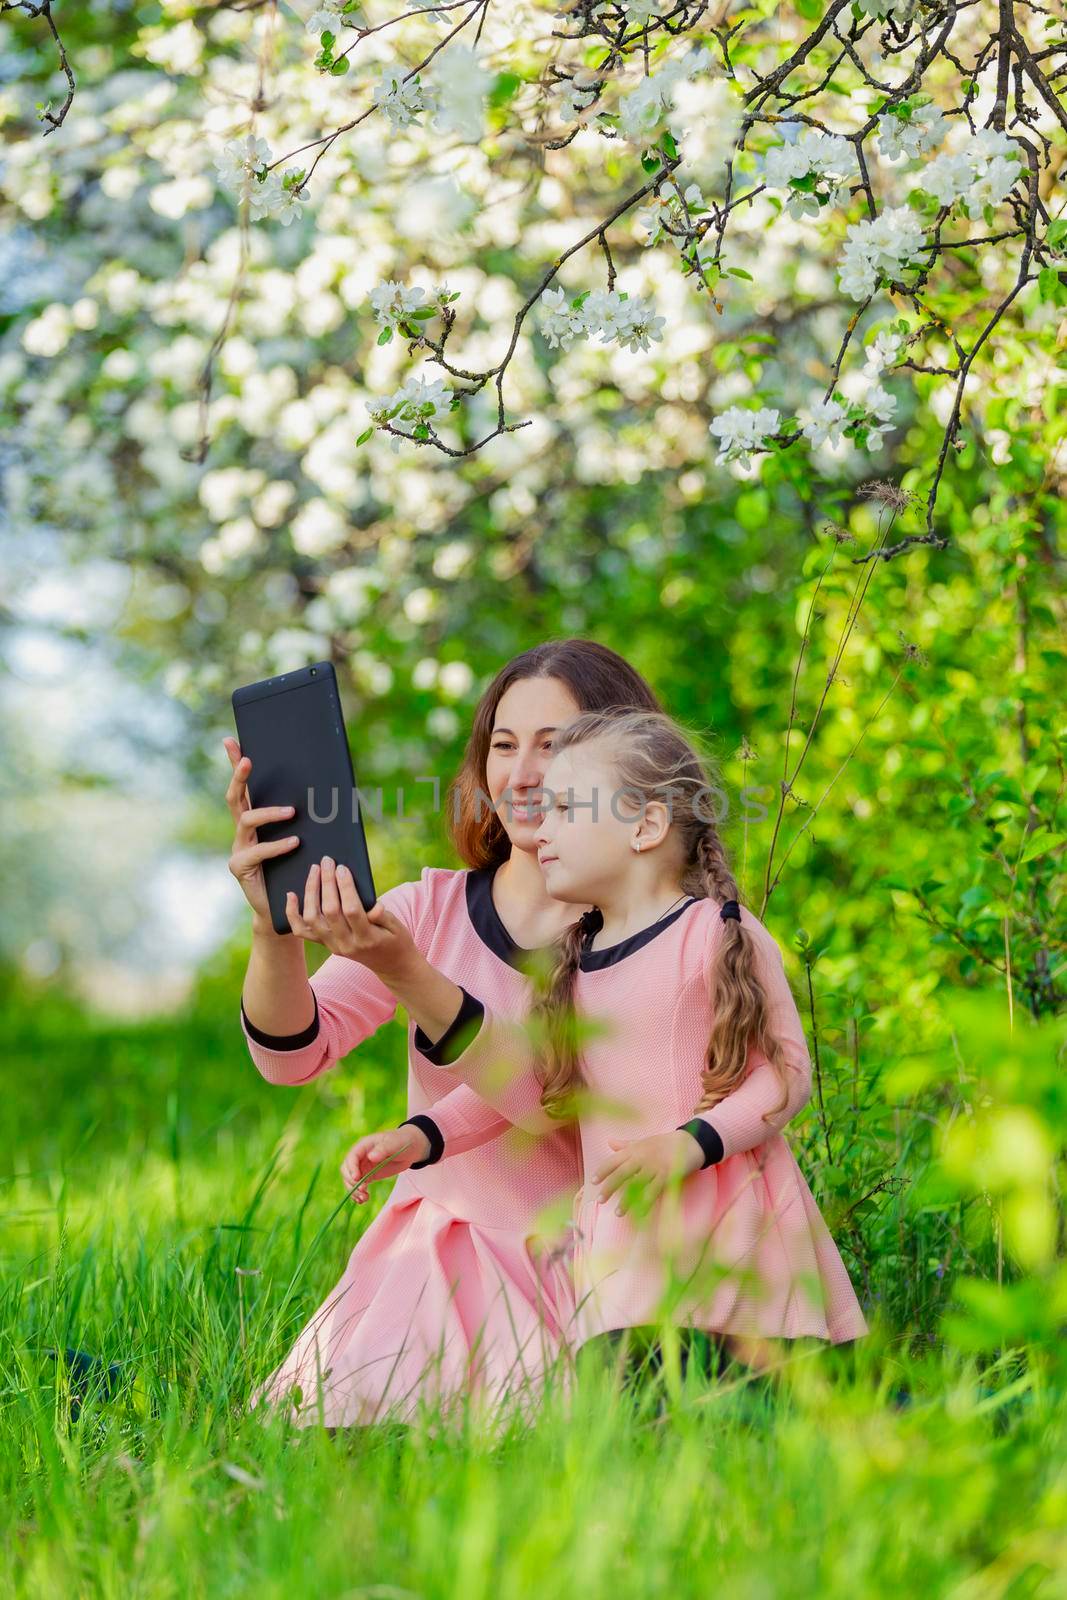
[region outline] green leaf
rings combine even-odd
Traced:
[[[359,435],[355,442],[357,447],[362,445],[369,440],[375,431],[373,427],[368,427],[364,432]]]
[[[742,269],[734,267],[726,268],[727,273],[732,276],[748,281],[754,281],[752,274]]]
[[[1047,231],[1046,238],[1048,245],[1055,248],[1067,240],[1067,219],[1059,218],[1051,222]]]
[[[516,74],[508,72],[498,74],[494,85],[488,96],[489,104],[493,107],[500,107],[509,103],[522,83],[522,79]]]
[[[393,335],[393,330],[389,327],[385,327],[380,332],[377,339],[377,344],[381,346],[391,342]]]
[[[668,157],[672,160],[676,160],[678,156],[677,144],[673,135],[668,129],[662,137],[662,146]]]
[[[343,56],[334,61],[330,69],[332,75],[343,75],[349,71],[350,63],[348,58]]]
[[[657,170],[662,164],[658,153],[646,151],[641,158],[641,164],[643,169],[647,174]]]
[[[1067,835],[1061,833],[1057,834],[1046,828],[1038,828],[1029,838],[1019,859],[1021,864],[1033,860],[1049,851],[1061,848],[1067,840]]]

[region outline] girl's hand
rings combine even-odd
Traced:
[[[251,807],[247,786],[252,764],[250,758],[242,756],[238,741],[231,736],[222,741],[231,762],[232,774],[226,793],[227,803],[236,826],[235,837],[228,864],[253,912],[254,930],[274,934],[262,866],[265,859],[283,854],[297,847],[299,840],[294,836],[270,842],[258,842],[256,829],[259,825],[295,815],[295,806]]]
[[[345,865],[336,866],[332,858],[327,856],[309,869],[302,909],[296,894],[290,891],[286,898],[286,915],[293,933],[323,945],[332,952],[358,961],[372,970],[386,983],[407,973],[418,953],[407,927],[378,900],[368,913],[364,910],[351,873]]]
[[[369,1198],[365,1185],[369,1181],[394,1177],[430,1154],[429,1140],[420,1127],[409,1125],[364,1136],[349,1151],[341,1165],[340,1171],[355,1203],[364,1204]]]
[[[639,1197],[642,1209],[656,1200],[672,1180],[683,1178],[703,1166],[703,1153],[697,1140],[685,1130],[676,1130],[670,1133],[629,1141],[608,1140],[617,1154],[605,1159],[593,1175],[592,1181],[600,1186],[600,1201],[605,1202],[620,1189],[626,1189],[616,1208],[616,1214],[623,1215]]]

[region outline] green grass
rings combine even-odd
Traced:
[[[1067,1446],[1061,1357],[1046,1346],[979,1366],[944,1342],[895,1329],[884,1311],[853,1350],[798,1343],[771,1380],[757,1383],[737,1368],[711,1386],[694,1379],[628,1399],[606,1373],[589,1372],[571,1399],[553,1393],[534,1427],[380,1429],[333,1435],[250,1417],[246,1400],[329,1289],[376,1207],[340,1206],[339,1160],[358,1131],[395,1118],[403,1103],[403,1029],[387,1028],[349,1065],[302,1092],[270,1088],[258,1078],[235,1028],[239,974],[225,973],[183,1019],[129,1027],[91,1023],[58,1001],[34,1008],[10,996],[0,1192],[4,1198],[0,1316],[0,1594],[18,1596],[455,1596],[470,1600],[579,1594],[585,1600],[723,1591],[734,1600],[914,1593],[970,1600],[1067,1594]],[[115,1365],[113,1392],[90,1380],[79,1397],[48,1350],[70,1346]]]

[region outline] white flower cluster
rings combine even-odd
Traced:
[[[397,331],[401,323],[412,319],[423,320],[458,296],[443,285],[437,290],[432,298],[427,299],[427,291],[420,286],[408,287],[396,280],[389,280],[372,289],[369,297],[377,322],[390,331]]]
[[[377,425],[388,423],[393,429],[410,437],[425,436],[430,424],[452,409],[453,394],[440,379],[428,380],[418,377],[410,377],[392,395],[367,403],[367,411]],[[399,440],[394,437],[389,440],[394,452],[399,452]]]
[[[559,95],[558,115],[565,125],[577,121],[581,113],[588,109],[595,95],[595,90],[592,84],[579,80],[579,74],[573,79],[559,79],[555,86]]]
[[[385,113],[396,129],[406,127],[424,114],[432,118],[432,125],[439,132],[455,131],[468,141],[476,141],[483,136],[486,96],[495,76],[483,68],[473,51],[462,45],[453,45],[439,73],[428,83],[418,75],[405,78],[402,67],[387,65],[373,93],[375,105]]]
[[[833,446],[838,444],[846,433],[854,436],[861,431],[865,434],[866,448],[873,450],[880,447],[883,433],[890,427],[897,403],[896,397],[890,394],[878,383],[873,383],[861,402],[846,403],[836,397],[812,400],[807,407],[807,419],[802,426],[802,433],[814,446],[829,442]]]
[[[914,158],[932,149],[942,142],[950,126],[949,121],[933,103],[920,103],[904,100],[878,116],[878,142],[880,154],[891,161],[902,155]]]
[[[487,94],[496,76],[481,66],[474,51],[461,44],[452,44],[435,83],[436,113],[433,126],[440,132],[454,131],[468,141],[478,141],[484,133],[484,111]]]
[[[273,216],[286,226],[301,214],[309,196],[295,187],[303,174],[296,168],[287,169],[284,175],[264,170],[273,157],[267,141],[249,134],[243,139],[230,141],[214,157],[219,183],[234,192],[239,202],[248,199],[250,216],[254,221]]]
[[[877,218],[863,220],[847,226],[840,277],[841,291],[856,300],[866,299],[874,293],[881,278],[898,279],[922,244],[924,229],[921,220],[907,207],[886,208]]]
[[[318,38],[324,32],[331,32],[336,38],[345,20],[345,9],[350,0],[318,0],[318,6],[305,21],[305,29],[308,34]],[[361,23],[363,19],[358,15],[363,7],[355,6],[349,14]]]
[[[714,58],[710,48],[693,46],[684,57],[667,61],[655,72],[643,77],[637,87],[619,100],[620,130],[625,138],[636,143],[644,142],[657,127],[666,111],[670,108],[673,94],[679,83],[689,80],[712,65]]]
[[[854,175],[857,165],[854,148],[846,138],[807,127],[800,136],[767,151],[762,162],[762,175],[767,187],[788,190],[786,209],[793,218],[818,214],[823,205],[838,203],[844,197],[849,179]],[[800,127],[794,122],[781,125],[783,129]]]
[[[921,174],[921,187],[942,205],[949,206],[961,200],[968,217],[980,214],[985,206],[997,204],[1004,199],[1020,176],[1021,149],[1009,136],[991,129],[982,129],[970,137],[963,150],[955,154],[942,154],[929,163]]]
[[[746,468],[750,463],[750,453],[765,447],[769,437],[778,431],[781,416],[777,409],[763,408],[754,411],[733,405],[709,424],[709,432],[718,440],[719,450],[715,460],[717,464],[739,459]]]
[[[706,211],[707,207],[699,186],[695,183],[689,184],[683,194],[671,180],[666,180],[661,186],[652,203],[652,208],[640,210],[634,214],[634,224],[646,232],[643,243],[646,247],[658,242],[662,238],[665,225],[669,223],[673,229],[688,232],[692,227],[692,217]],[[682,237],[678,242],[684,244]]]
[[[632,351],[650,348],[649,340],[661,340],[666,318],[655,315],[651,302],[646,297],[625,295],[615,291],[590,291],[570,302],[563,288],[545,290],[541,298],[546,314],[542,321],[542,332],[552,348],[569,348],[576,337],[590,337],[600,334],[603,344],[615,340]]]
[[[866,15],[881,20],[891,18],[902,25],[908,22],[916,7],[916,0],[858,0],[860,10]]]
[[[376,106],[385,112],[394,127],[401,128],[413,124],[421,113],[436,111],[437,107],[436,97],[430,87],[422,84],[418,74],[406,78],[403,68],[395,65],[387,65],[383,69],[380,81],[374,88],[373,99]]]

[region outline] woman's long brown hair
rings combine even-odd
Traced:
[[[639,708],[662,713],[663,707],[647,681],[620,654],[594,641],[578,637],[541,643],[514,657],[498,672],[481,697],[461,765],[447,792],[446,811],[450,833],[459,857],[472,869],[501,864],[510,855],[511,843],[497,813],[490,808],[487,793],[487,759],[497,706],[510,685],[524,678],[555,678],[565,684],[583,713],[614,708]]]
[[[713,787],[711,758],[698,752],[696,738],[662,711],[640,710],[584,713],[553,735],[554,754],[594,741],[612,773],[615,793],[635,791],[645,804],[654,799],[667,804],[671,821],[667,847],[675,840],[681,885],[687,894],[716,901],[739,900],[739,894],[717,826],[706,814]],[[788,1100],[787,1064],[783,1047],[770,1031],[767,999],[757,969],[753,938],[743,921],[725,920],[708,976],[713,1023],[696,1111],[709,1110],[742,1081],[753,1045],[771,1061],[782,1085],[783,1097],[775,1112],[783,1110]],[[530,1010],[538,1043],[542,1106],[553,1116],[570,1117],[582,1079],[573,996],[585,929],[579,919],[562,935],[559,958]]]

